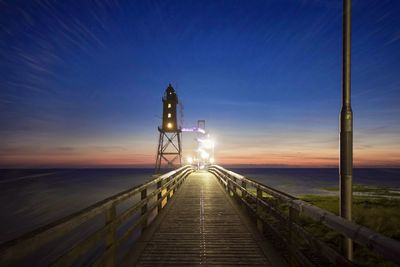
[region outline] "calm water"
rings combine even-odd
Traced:
[[[44,169],[40,170],[0,170],[0,203],[2,212],[0,214],[0,242],[4,241],[31,230],[72,213],[80,210],[105,198],[142,183],[151,178],[154,171],[153,169],[80,169],[76,170],[70,169]]]
[[[0,243],[33,229],[79,210],[105,198],[151,179],[153,169],[43,169],[39,170],[0,170],[0,203],[2,212],[0,214]],[[231,169],[236,172],[259,181],[265,184],[295,195],[310,194],[325,194],[330,192],[323,191],[323,187],[338,186],[338,169]],[[400,169],[356,169],[354,173],[354,182],[360,184],[400,188]]]
[[[261,169],[259,168],[247,169],[241,168],[243,169],[230,169],[233,171],[285,192],[297,196],[308,194],[329,194],[333,193],[322,189],[326,187],[338,187],[339,176],[338,169],[322,168],[287,168],[281,169],[277,168]],[[371,186],[386,187],[400,188],[400,168],[359,168],[353,170],[353,183]]]

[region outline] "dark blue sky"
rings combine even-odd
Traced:
[[[341,91],[341,0],[216,1],[111,1],[0,1],[0,124],[0,163],[7,166],[84,165],[120,165],[153,163],[155,156],[158,126],[161,114],[161,97],[168,83],[172,83],[184,105],[184,126],[193,126],[197,119],[206,119],[207,126],[217,139],[217,160],[221,163],[255,163],[267,165],[305,165],[331,166],[337,163],[338,125]],[[353,1],[352,89],[355,118],[355,162],[359,165],[400,166],[400,1]],[[184,136],[186,148],[185,153],[189,153],[192,137]]]

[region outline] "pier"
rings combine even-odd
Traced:
[[[306,219],[336,232],[343,237],[380,255],[384,259],[399,264],[400,242],[386,237],[367,228],[356,224],[273,188],[267,186],[217,165],[212,165],[206,170],[196,170],[191,166],[187,165],[157,177],[144,184],[127,190],[97,203],[81,211],[49,224],[1,245],[0,250],[1,266],[44,266],[200,266],[222,265],[293,266],[354,266],[353,262],[348,260],[345,254],[319,239],[306,229],[304,223]],[[86,224],[94,227],[85,228]]]
[[[207,172],[196,172],[189,175],[184,185],[161,217],[138,242],[138,247],[132,261],[135,265],[141,266],[190,265],[238,265],[247,266],[251,265],[260,266],[281,266],[283,261],[277,261],[278,255],[272,247],[268,248],[266,241],[232,201],[212,174]]]
[[[394,234],[383,231],[380,223],[377,232],[355,222],[366,223],[353,215],[353,114],[351,90],[352,0],[343,0],[342,95],[338,137],[338,214],[332,213],[294,196],[216,164],[239,166],[302,166],[298,160],[308,163],[313,159],[295,146],[298,141],[309,152],[318,146],[323,147],[311,166],[329,166],[335,159],[331,151],[336,141],[333,136],[325,136],[327,112],[318,108],[336,102],[332,89],[335,85],[336,41],[337,6],[329,1],[301,1],[288,8],[286,3],[260,1],[247,6],[243,0],[233,3],[179,3],[144,1],[131,2],[107,1],[82,4],[46,3],[26,4],[20,1],[13,6],[4,3],[4,44],[1,48],[4,95],[1,103],[8,118],[1,120],[5,128],[2,132],[5,166],[67,166],[147,166],[151,153],[144,149],[148,131],[139,132],[152,120],[153,87],[170,75],[174,85],[183,84],[184,98],[196,98],[190,103],[200,111],[196,126],[183,120],[183,104],[172,84],[168,85],[161,99],[162,109],[154,174],[144,183],[125,190],[57,220],[0,244],[0,266],[293,266],[364,266],[363,257],[367,258],[365,266],[400,266],[400,250],[398,218]],[[393,5],[372,3],[359,5],[356,14],[362,14],[356,24],[358,39],[355,48],[359,49],[357,74],[359,103],[370,98],[375,101],[365,102],[360,137],[372,131],[378,137],[370,143],[360,141],[362,151],[366,150],[363,161],[370,165],[399,164],[395,145],[398,140],[394,99],[400,95],[392,90],[398,83],[396,69],[398,30],[393,19]],[[33,187],[15,209],[13,220],[6,220],[6,229],[14,222],[35,225],[17,218],[31,208],[40,207],[34,215],[39,217],[55,201],[67,202],[62,193],[45,201],[33,201],[31,195],[42,194],[47,187]],[[223,125],[218,133],[229,132],[232,139],[219,160],[214,158],[215,141],[205,122],[210,118],[220,118],[209,125]],[[269,149],[272,143],[281,144],[273,136],[285,135],[293,131],[293,140],[281,142],[285,148]],[[190,135],[197,145],[191,152],[183,150],[183,134]],[[51,175],[51,173],[29,175],[0,181],[4,183]],[[19,182],[3,202],[18,201]],[[80,186],[80,180],[71,181],[68,171],[60,176],[72,185]],[[128,183],[136,184],[140,177],[133,174]],[[82,199],[85,188],[72,196]],[[387,187],[387,195],[400,196]],[[252,142],[242,142],[244,132]],[[304,21],[297,16],[304,8]],[[293,122],[304,127],[286,127]],[[111,139],[102,138],[110,132]],[[365,123],[366,117],[375,122]],[[273,121],[263,121],[267,117]]]

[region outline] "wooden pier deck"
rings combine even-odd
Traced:
[[[190,175],[169,204],[145,232],[137,243],[130,259],[131,264],[136,266],[197,265],[230,265],[280,266],[284,265],[278,255],[260,234],[242,212],[239,207],[223,189],[213,174],[206,172],[195,172]]]
[[[0,266],[170,266],[231,266],[235,265],[250,266],[285,266],[289,264],[293,266],[354,266],[354,262],[349,261],[335,248],[321,240],[304,226],[304,220],[338,233],[381,257],[382,262],[399,264],[400,242],[386,237],[367,228],[344,219],[285,193],[217,165],[210,166],[207,171],[195,171],[192,167],[187,165],[159,176],[145,183],[126,190],[63,218],[0,245]],[[258,231],[255,225],[263,231],[268,240]],[[68,245],[63,241],[71,239]],[[273,247],[280,249],[279,254]],[[161,209],[161,204],[168,203]]]

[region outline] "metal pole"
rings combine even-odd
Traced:
[[[353,117],[351,105],[351,85],[350,81],[351,75],[350,68],[351,70],[351,0],[343,0],[343,61],[342,66],[343,70],[342,79],[342,106],[340,118],[340,216],[350,221],[352,220],[352,192],[353,148]],[[353,258],[353,244],[351,238],[345,238],[343,244],[343,250],[347,259],[352,260]]]

